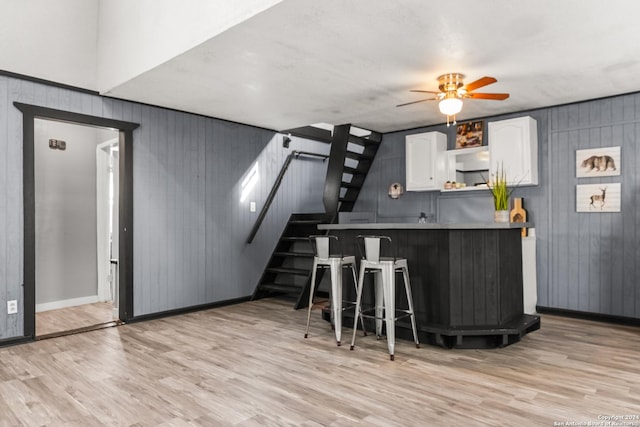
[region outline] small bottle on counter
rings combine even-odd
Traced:
[[[418,219],[418,223],[421,224],[426,224],[427,222],[427,218],[425,212],[421,212],[419,217]]]

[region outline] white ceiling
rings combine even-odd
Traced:
[[[458,120],[463,120],[638,91],[640,71],[640,2],[616,0],[510,0],[438,2],[419,0],[285,0],[186,52],[108,91],[106,95],[153,104],[277,130],[283,130],[321,122],[338,124],[349,123],[383,133],[445,122],[434,101],[397,108],[398,104],[425,98],[421,94],[409,93],[410,89],[437,90],[437,76],[450,72],[464,73],[468,82],[488,75],[499,81],[476,92],[508,92],[512,96],[506,101],[466,100]]]

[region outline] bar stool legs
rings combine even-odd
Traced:
[[[410,319],[416,348],[419,348],[420,346],[417,333],[417,329],[412,299],[412,295],[408,270],[407,266],[402,267],[403,279],[408,302],[408,309],[411,314]]]
[[[355,266],[355,257],[351,256],[329,256],[328,247],[329,238],[337,240],[337,238],[330,236],[311,236],[315,245],[317,255],[314,258],[309,297],[306,328],[304,337],[307,338],[309,331],[311,312],[316,285],[318,268],[329,268],[330,272],[331,286],[330,298],[331,302],[331,323],[335,332],[336,342],[339,347],[341,345],[342,325],[343,299],[342,274],[343,268],[350,268],[352,275],[354,287],[357,285],[357,278]],[[366,336],[366,331],[363,320],[361,316],[356,316],[356,326],[358,317],[360,317],[361,322],[364,333]]]
[[[331,318],[335,331],[336,342],[339,347],[341,344],[342,320],[342,262],[338,259],[332,259],[330,262],[331,288]]]
[[[382,328],[384,321],[384,291],[383,287],[384,279],[382,276],[382,271],[374,271],[374,297],[375,315],[376,337],[378,340],[382,338]]]
[[[386,324],[387,342],[390,360],[394,361],[395,347],[395,270],[392,265],[385,265],[382,270],[383,290],[383,303],[386,308],[384,319]]]
[[[307,317],[306,328],[304,338],[307,338],[310,324],[311,311],[313,306],[313,297],[315,293],[316,279],[316,275],[318,264],[317,256],[314,259],[312,270],[312,275],[309,294],[308,308]]]
[[[361,264],[360,269],[360,273],[358,277],[356,292],[356,300],[354,320],[355,320],[352,335],[350,350],[354,350],[356,336],[357,324],[357,317],[363,317],[361,301],[362,301],[362,293],[364,278],[365,267],[364,264]],[[376,337],[380,338],[381,332],[381,323],[379,327],[376,321]],[[376,299],[377,301],[378,287],[376,284]],[[377,314],[377,306],[376,308],[376,316]],[[377,321],[377,315],[376,318]]]
[[[355,345],[357,317],[375,317],[377,339],[381,338],[383,320],[386,324],[387,342],[390,360],[394,361],[395,353],[395,324],[397,312],[402,312],[404,316],[410,317],[411,325],[415,344],[418,349],[419,344],[411,291],[407,262],[405,258],[393,258],[381,259],[376,251],[376,255],[373,260],[366,257],[361,260],[356,299],[356,314],[350,350],[354,350]],[[362,297],[364,281],[364,277],[367,272],[373,272],[375,276],[375,295],[374,316],[367,316],[363,314],[362,305]],[[395,278],[396,272],[402,272],[404,285],[408,303],[408,310],[396,310],[396,283]]]

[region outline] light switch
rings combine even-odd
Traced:
[[[250,212],[256,212],[256,203],[257,202],[254,201],[250,202]]]

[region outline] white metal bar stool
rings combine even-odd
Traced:
[[[357,241],[362,257],[360,264],[360,271],[357,289],[355,320],[359,317],[371,317],[376,319],[376,335],[379,339],[382,334],[382,322],[386,322],[387,341],[390,359],[394,361],[395,343],[395,321],[401,318],[410,317],[414,340],[417,348],[419,348],[419,344],[412,299],[407,260],[396,256],[388,257],[381,257],[382,251],[388,252],[393,249],[391,238],[387,236],[357,236]],[[362,296],[365,273],[375,273],[375,304],[372,309],[362,310]],[[396,289],[395,278],[396,272],[402,272],[408,304],[408,309],[396,309]],[[356,336],[355,331],[355,323],[350,350],[354,349]],[[365,314],[374,311],[373,315]],[[383,241],[386,248],[382,247]]]
[[[344,256],[341,249],[338,237],[333,235],[316,235],[308,237],[315,254],[309,296],[309,304],[308,308],[306,329],[304,338],[308,338],[311,312],[316,284],[317,268],[330,268],[331,289],[330,293],[331,309],[331,322],[334,327],[337,345],[341,346],[342,312],[355,306],[355,302],[344,301],[347,305],[343,307],[342,273],[342,268],[350,268],[352,272],[354,288],[356,288],[357,282],[355,256]],[[364,325],[361,315],[360,317],[362,326],[364,331]],[[334,253],[337,246],[338,254]],[[357,326],[357,315],[355,325]]]

